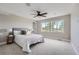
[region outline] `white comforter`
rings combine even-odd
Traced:
[[[40,42],[44,42],[44,39],[42,35],[36,34],[32,34],[28,35],[15,35],[15,42],[20,46],[21,46],[23,51],[27,52],[31,52],[30,47],[30,45],[36,43]]]

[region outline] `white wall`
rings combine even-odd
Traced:
[[[12,15],[6,15],[0,14],[0,28],[10,28],[14,27],[27,28],[32,28],[32,20],[30,19],[23,18],[18,16]]]
[[[74,8],[71,15],[71,44],[72,42],[73,47],[77,54],[79,54],[79,5],[77,4]]]

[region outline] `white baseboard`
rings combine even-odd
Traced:
[[[73,49],[77,56],[78,54],[79,56],[79,54],[75,46],[71,43]]]
[[[0,45],[6,44],[6,42],[1,42]]]

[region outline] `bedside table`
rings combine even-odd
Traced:
[[[8,35],[7,38],[7,44],[12,44],[14,41],[14,35]]]

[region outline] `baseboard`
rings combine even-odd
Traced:
[[[6,44],[6,42],[1,42],[0,45]]]
[[[77,56],[78,55],[79,55],[78,51],[77,51],[75,46],[71,43],[73,49]]]
[[[59,39],[55,39],[61,41],[70,42],[70,40],[68,40],[64,39],[66,40]]]

